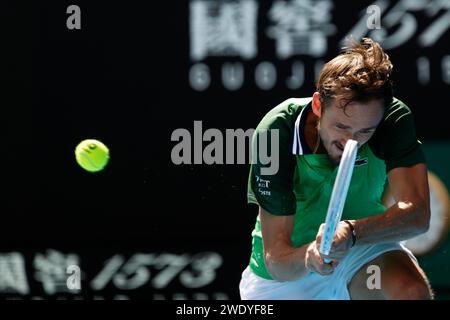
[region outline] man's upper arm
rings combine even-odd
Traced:
[[[293,179],[295,168],[295,158],[292,153],[292,147],[293,119],[295,111],[291,108],[281,105],[267,114],[256,129],[253,138],[253,157],[248,180],[248,202],[256,204],[272,215],[294,215],[296,207],[296,201],[293,189]],[[260,150],[268,150],[269,153],[277,152],[278,170],[273,174],[265,174],[263,169],[268,167],[261,161]],[[271,135],[272,130],[278,130],[278,139],[276,145],[272,144]],[[261,143],[266,143],[266,148],[261,149]]]
[[[395,168],[405,167],[409,167],[417,164],[426,162],[420,141],[417,139],[414,118],[412,112],[404,103],[396,98],[393,103],[389,106],[384,118],[377,129],[375,134],[369,142],[370,147],[378,157],[385,160],[386,164],[386,168],[388,172]]]
[[[398,206],[404,208],[414,208],[414,211],[424,213],[419,217],[421,221],[429,220],[429,190],[426,161],[421,144],[417,138],[416,133],[414,120],[412,112],[404,103],[395,98],[393,102],[389,107],[384,118],[372,140],[370,143],[373,150],[377,156],[385,160],[389,183],[389,188]]]
[[[421,163],[416,165],[408,167],[401,167],[390,170],[388,174],[390,190],[398,208],[408,210],[415,213],[415,215],[411,216],[418,227],[422,230],[427,230],[430,222],[430,207],[429,190],[427,168],[426,164]],[[405,217],[405,224],[407,220]]]
[[[427,172],[427,166],[422,163],[408,167],[401,167],[390,170],[388,174],[390,190],[396,202],[413,202],[428,206],[429,204],[429,190]]]

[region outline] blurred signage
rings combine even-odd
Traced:
[[[423,86],[430,85],[432,76],[445,84],[450,86],[450,52],[439,52],[432,56],[417,54],[421,50],[435,46],[442,38],[447,37],[450,26],[450,0],[383,0],[362,2],[355,6],[345,6],[345,15],[336,13],[338,6],[337,1],[327,0],[274,0],[267,5],[255,0],[190,0],[189,11],[190,66],[188,78],[191,89],[198,91],[204,91],[217,83],[229,91],[241,90],[247,84],[255,85],[259,90],[271,90],[278,84],[289,90],[298,90],[307,82],[314,82],[329,54],[335,55],[341,47],[345,38],[351,35],[358,39],[367,36],[379,41],[386,50],[403,50],[404,55],[414,56],[415,60],[414,71],[417,83]],[[435,67],[431,62],[432,60],[440,62]],[[353,21],[348,27],[347,21]]]
[[[49,248],[45,253],[37,252],[32,256],[19,252],[6,252],[0,253],[0,296],[5,299],[127,299],[182,300],[186,299],[197,300],[224,300],[230,298],[227,293],[211,289],[217,282],[217,278],[222,266],[223,258],[219,253],[215,252],[184,253],[180,254],[166,253],[154,253],[114,254],[95,267],[84,268],[84,261],[93,263],[91,259],[82,259],[83,255],[75,253],[65,253]],[[77,270],[81,270],[79,285],[77,287]]]

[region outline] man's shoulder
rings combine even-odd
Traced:
[[[293,114],[297,113],[306,106],[312,101],[312,97],[307,97],[303,98],[289,98],[285,100],[271,110],[270,112],[285,112],[289,114]]]
[[[395,97],[394,97],[391,102],[386,111],[384,119],[390,121],[395,121],[399,119],[399,118],[411,113],[411,109],[401,100]]]
[[[260,128],[268,129],[271,128],[292,128],[294,124],[302,109],[308,105],[311,102],[312,98],[290,98],[285,100],[270,110],[264,117],[258,126]]]

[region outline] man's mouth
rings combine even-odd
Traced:
[[[338,150],[342,152],[343,152],[344,148],[342,145],[336,143],[335,145]]]

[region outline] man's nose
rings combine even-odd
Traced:
[[[346,143],[347,143],[349,139],[354,140],[358,142],[358,146],[359,144],[359,142],[354,134],[350,133],[347,134],[342,138],[340,142],[343,148],[345,148]]]

